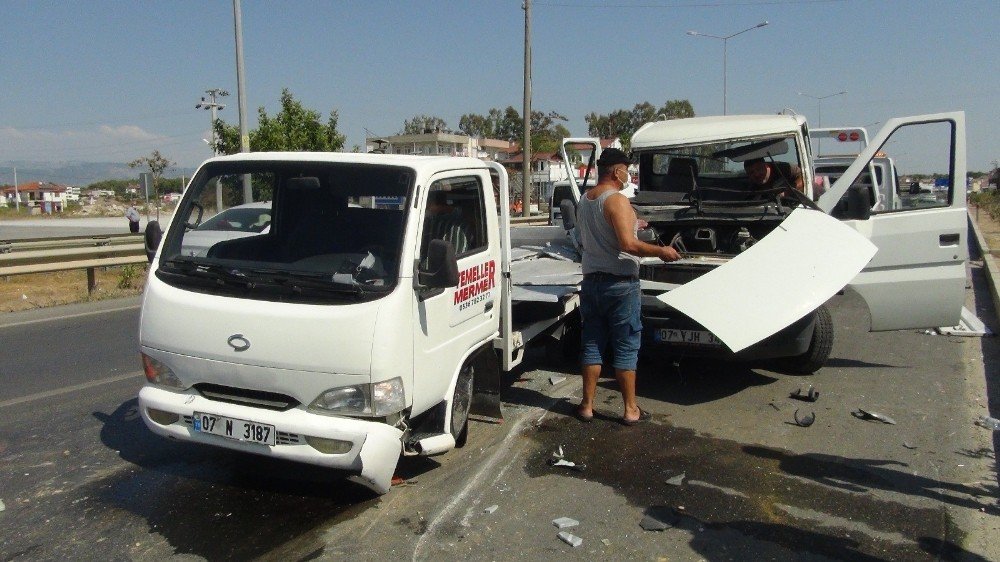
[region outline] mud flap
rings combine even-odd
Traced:
[[[477,354],[472,363],[474,371],[474,383],[473,394],[469,413],[471,418],[492,423],[501,423],[503,418],[500,400],[500,394],[501,374],[500,363],[496,353],[492,347],[484,346]]]

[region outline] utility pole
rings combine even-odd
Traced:
[[[15,202],[16,210],[19,214],[20,205],[19,204],[19,196],[17,176],[16,170],[16,166],[12,165],[14,178],[14,184]]]
[[[249,152],[249,138],[246,120],[246,97],[244,71],[244,63],[242,33],[242,20],[240,0],[233,0],[236,56],[237,62],[238,99],[240,130],[240,152]],[[248,203],[253,201],[251,178],[249,174],[244,174],[243,179],[244,202]]]
[[[199,109],[211,110],[211,137],[213,154],[218,156],[217,145],[217,141],[215,131],[215,123],[217,120],[217,111],[225,108],[225,105],[217,102],[217,97],[224,97],[229,95],[228,91],[217,88],[206,90],[206,92],[212,100],[208,102],[203,95],[200,101],[195,107]]]
[[[530,199],[529,189],[531,189],[531,132],[530,128],[531,108],[531,45],[530,24],[531,0],[524,0],[523,8],[525,12],[524,66],[524,84],[523,103],[524,107],[523,124],[523,170],[522,193],[522,216],[530,216]]]
[[[723,41],[724,48],[723,69],[724,115],[727,115],[728,108],[727,97],[727,68],[728,46],[728,40],[741,34],[759,28],[769,25],[769,22],[765,20],[753,26],[732,34],[725,36],[720,36],[697,32],[698,31],[688,31],[686,35],[705,37],[719,39]]]

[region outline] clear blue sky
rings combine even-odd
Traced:
[[[817,126],[818,102],[797,92],[821,96],[844,90],[848,93],[822,101],[822,125],[866,125],[895,116],[954,110],[967,111],[970,170],[986,170],[1000,155],[1000,42],[997,38],[998,0],[612,0],[534,0],[533,5],[533,108],[565,114],[572,135],[587,135],[583,116],[592,111],[604,113],[645,101],[658,105],[670,99],[690,99],[698,115],[722,113],[722,41],[686,35],[688,29],[723,37],[767,19],[771,24],[730,39],[728,54],[728,113],[773,113],[791,107]],[[53,2],[0,0],[0,182],[9,182],[9,161],[127,161],[157,149],[183,166],[194,166],[212,154],[202,139],[209,136],[209,113],[194,107],[207,88],[220,87],[232,93],[219,117],[238,123],[232,1],[217,0]],[[394,134],[415,114],[438,115],[455,129],[463,113],[485,113],[492,107],[522,107],[523,13],[520,0],[285,2],[246,0],[242,3],[248,115],[253,129],[259,105],[274,114],[282,88],[286,87],[307,106],[324,113],[337,108],[348,147],[364,144],[365,128],[379,135]]]

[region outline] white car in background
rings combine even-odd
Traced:
[[[270,229],[272,204],[269,200],[235,206],[225,210],[207,219],[185,235],[183,241],[182,254],[186,256],[199,257],[204,257],[212,246],[218,242],[268,233]]]

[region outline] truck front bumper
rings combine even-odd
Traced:
[[[239,451],[311,464],[349,472],[352,479],[380,494],[388,492],[401,451],[401,430],[380,422],[315,414],[296,408],[284,412],[210,400],[193,390],[177,391],[146,385],[139,392],[139,408],[142,418],[151,431],[164,437],[226,448]],[[274,426],[278,438],[274,446],[248,442],[196,431],[193,426],[193,416],[195,412],[210,414]],[[350,450],[342,453],[324,453],[307,442],[309,437],[350,443]],[[171,423],[159,423],[171,419],[170,413],[178,417]]]

